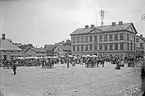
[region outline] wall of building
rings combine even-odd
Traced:
[[[8,61],[9,59],[10,61],[11,57],[13,57],[22,56],[22,55],[21,51],[2,51],[0,52],[1,54],[0,53],[2,60],[4,57],[5,55]]]
[[[137,38],[136,47],[136,52],[138,56],[143,56],[145,52],[145,41],[141,39],[141,38],[137,36],[136,40]]]
[[[122,55],[126,55],[126,52],[128,52],[127,55],[130,55],[135,54],[136,50],[136,35],[133,33],[125,31],[120,31],[122,32],[109,32],[103,33],[89,34],[83,35],[71,36],[72,43],[70,44],[72,45],[71,48],[72,54],[75,55],[91,54],[98,53],[98,55],[101,54],[101,55],[106,53],[107,54],[119,54],[122,51],[123,51]],[[112,34],[113,37],[111,38],[114,40],[110,41],[109,38],[109,34]],[[111,44],[113,44],[113,50],[109,50],[110,43]],[[115,50],[115,43],[119,44],[118,45],[118,50]],[[118,40],[115,40],[115,34],[118,34]],[[120,34],[123,34],[123,40],[119,40],[122,38],[120,38]],[[121,45],[120,43],[123,43],[123,49],[120,49]],[[101,45],[102,43],[102,50],[100,50],[100,45],[101,47],[100,43]],[[86,46],[88,46],[88,51],[84,50],[86,49]],[[129,36],[128,40],[127,38],[127,33]],[[107,46],[107,50],[105,50],[105,46]],[[101,37],[100,35],[102,35],[102,40],[100,39]],[[83,50],[82,51],[81,46],[83,46]],[[96,50],[95,51],[95,46],[97,46]],[[91,39],[90,36],[92,36],[92,40],[89,39]],[[87,43],[87,39],[85,38],[88,38],[88,42]],[[107,34],[107,38],[106,40],[106,36]],[[128,45],[129,43],[129,47],[128,49]],[[92,45],[92,49],[90,48]],[[94,36],[97,36],[97,39],[96,37]],[[132,44],[132,49],[131,47]],[[85,36],[89,36],[87,37]],[[96,38],[96,40],[94,39]],[[75,52],[74,50],[75,48]]]

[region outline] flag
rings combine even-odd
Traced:
[[[101,10],[101,18],[104,18],[104,12],[105,11]]]

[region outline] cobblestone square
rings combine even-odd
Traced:
[[[115,70],[115,65],[113,65],[109,63],[105,63],[105,67],[91,68],[85,68],[85,65],[82,65],[78,64],[75,66],[70,66],[70,68],[67,68],[66,65],[60,64],[55,64],[55,68],[53,69],[37,67],[18,67],[16,75],[13,75],[12,69],[3,69],[1,66],[0,75],[0,85],[1,91],[4,96],[124,96],[125,92],[121,90],[127,90],[130,86],[134,86],[134,89],[139,89],[140,87],[140,78],[139,68],[137,67],[123,67],[122,66],[120,70]]]

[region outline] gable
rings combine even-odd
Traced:
[[[29,48],[24,52],[27,53],[33,53],[31,52],[35,53],[35,51],[30,48]]]
[[[59,52],[63,51],[58,45],[54,50],[54,52]]]
[[[36,54],[35,51],[30,48],[26,51],[24,52],[28,55],[34,56]]]
[[[129,31],[135,33],[137,33],[135,28],[132,23],[127,29]]]

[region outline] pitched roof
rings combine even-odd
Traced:
[[[88,33],[95,29],[96,28],[79,28],[72,33],[71,34],[71,35],[82,34]]]
[[[71,51],[71,46],[67,46],[59,45],[60,48],[65,51]]]
[[[138,35],[135,37],[138,37],[144,41],[145,43],[145,37],[143,37]]]
[[[29,47],[35,48],[34,47],[32,44],[29,44],[25,45],[19,46],[19,48],[23,49],[23,50],[28,48]]]
[[[6,40],[12,43],[12,40],[10,39],[4,39]],[[1,38],[0,38],[1,41],[3,39]]]
[[[36,52],[47,52],[45,49],[41,48],[30,48]]]
[[[45,45],[44,48],[45,50],[49,51],[53,50],[56,46],[57,45]]]
[[[15,50],[20,51],[21,51],[21,49],[7,40],[1,40],[0,38],[0,50],[6,50],[17,51]]]
[[[120,25],[118,24],[116,24],[112,26],[113,25],[99,26],[95,27],[91,28],[92,27],[86,28],[79,28],[70,34],[71,35],[85,34],[90,33],[103,32],[117,31],[127,30],[130,25],[134,25],[132,24],[134,23],[124,23]],[[133,27],[134,27],[135,26],[133,26]],[[94,30],[96,31],[93,31]]]

